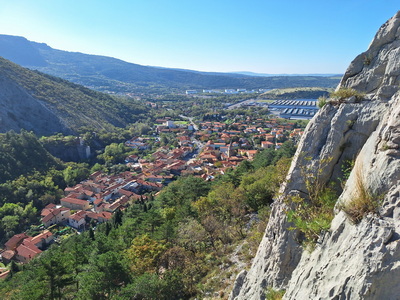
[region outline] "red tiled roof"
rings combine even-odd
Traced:
[[[25,239],[29,236],[24,233],[20,233],[22,234],[17,234],[12,237],[5,243],[5,247],[8,248],[14,249],[18,244],[19,243]]]
[[[33,244],[36,244],[42,240],[40,239],[47,239],[52,236],[54,235],[48,230],[46,230],[44,231],[38,235],[36,235],[36,236],[29,239]]]
[[[30,260],[31,259],[42,252],[42,251],[35,246],[32,242],[25,240],[24,240],[22,244],[17,247],[16,252],[19,256],[23,257]]]
[[[75,198],[63,198],[59,201],[63,201],[69,203],[81,205],[84,205],[88,202],[85,200],[83,200]]]
[[[69,194],[65,197],[68,198],[74,198],[78,199],[79,196],[81,196],[81,193],[75,192],[73,192]]]
[[[43,217],[42,222],[46,223],[47,222],[58,215],[63,211],[66,211],[70,209],[62,207],[60,208],[51,209],[49,210],[43,209],[41,215]]]
[[[101,198],[96,199],[93,203],[95,203],[93,204],[97,206],[103,202],[103,199]]]
[[[89,175],[91,176],[88,177],[92,178],[95,178],[102,174],[102,171],[98,171],[96,172],[95,172]]]
[[[98,216],[103,218],[109,220],[112,218],[112,214],[109,212],[102,212],[98,213]]]
[[[126,189],[120,189],[118,192],[118,193],[129,197],[133,195],[133,192],[125,190]]]
[[[114,211],[121,206],[121,204],[119,200],[115,201],[114,203],[110,204],[109,209],[112,211]]]
[[[1,254],[2,258],[7,259],[5,260],[10,260],[14,257],[15,253],[15,251],[11,250],[7,250],[5,251]]]
[[[98,214],[93,212],[88,212],[86,215],[88,218],[97,220],[98,216]]]
[[[69,217],[69,218],[78,222],[83,218],[85,218],[85,217],[87,213],[84,211],[81,210],[77,212]]]

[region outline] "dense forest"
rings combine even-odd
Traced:
[[[4,183],[5,181],[14,179],[23,174],[28,174],[37,171],[42,172],[53,167],[55,168],[60,166],[60,162],[58,161],[46,151],[33,133],[22,130],[20,135],[12,131],[0,135],[0,183]]]
[[[0,293],[4,299],[185,299],[218,291],[231,284],[235,263],[227,257],[236,249],[240,249],[240,255],[249,259],[254,254],[267,220],[269,205],[285,175],[295,148],[291,142],[287,142],[278,151],[267,149],[259,153],[252,162],[244,161],[236,168],[210,182],[194,177],[181,177],[169,185],[156,197],[151,194],[140,200],[123,212],[114,214],[112,221],[102,224],[79,235],[71,235],[61,243],[52,245],[50,249],[27,265],[12,264],[10,277],[0,283]],[[21,221],[27,218],[31,221],[46,203],[56,202],[62,187],[83,179],[90,172],[83,164],[58,170],[53,167],[40,175],[38,171],[27,177],[21,176],[0,186],[2,193],[7,199],[7,204],[3,201],[0,210],[3,234],[9,236],[13,232],[4,233],[14,225],[13,231],[18,232],[26,225]]]

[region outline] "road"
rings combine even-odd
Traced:
[[[257,102],[257,99],[248,99],[250,100],[245,100],[235,104],[228,106],[227,109],[229,110],[237,108],[239,108],[243,105],[245,105],[251,103]]]
[[[192,140],[195,145],[196,145],[196,149],[191,153],[187,155],[184,159],[185,160],[189,162],[197,158],[198,154],[200,153],[202,149],[205,145],[206,144],[198,140],[193,137]],[[198,131],[198,126],[193,122],[193,118],[192,117],[188,117],[183,115],[178,115],[182,118],[188,120],[193,127],[194,129],[194,131]]]
[[[192,117],[188,117],[183,115],[180,115],[178,116],[184,119],[187,119],[193,127],[196,132],[198,130],[198,126],[193,122],[193,118]]]

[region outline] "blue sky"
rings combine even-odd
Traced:
[[[201,0],[111,0],[0,0],[0,33],[23,36],[30,40],[46,43],[53,48],[116,57],[130,62],[146,65],[221,72],[240,71],[249,71],[263,73],[280,74],[343,73],[353,58],[366,49],[380,26],[400,9],[399,0],[338,0],[334,1],[318,0],[274,0]]]

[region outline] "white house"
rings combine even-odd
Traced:
[[[186,95],[197,94],[197,90],[186,90]]]
[[[79,229],[83,228],[86,223],[85,216],[86,218],[86,212],[81,210],[77,212],[69,217],[68,220],[69,225],[74,228]]]
[[[174,122],[170,120],[168,120],[163,124],[166,126],[170,128],[175,128],[176,126]]]

